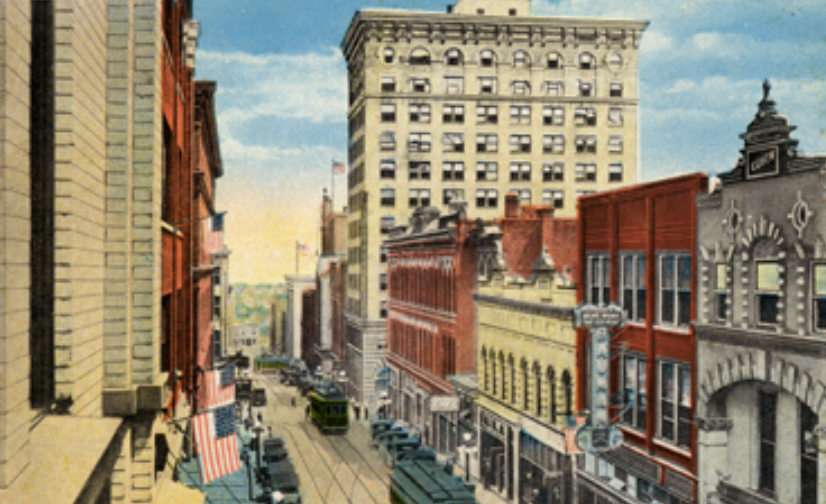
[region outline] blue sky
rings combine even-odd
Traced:
[[[317,244],[318,209],[322,187],[331,187],[330,160],[346,160],[346,68],[338,46],[355,11],[362,8],[376,7],[444,11],[448,1],[264,0],[195,0],[194,14],[201,24],[196,76],[218,81],[217,110],[225,177],[219,181],[218,204],[227,211],[227,241],[232,249],[231,281],[276,281],[295,270],[295,240]],[[795,134],[804,153],[826,153],[826,3],[821,0],[694,0],[690,1],[634,0],[532,0],[533,14],[619,17],[649,20],[651,24],[643,36],[640,52],[641,167],[644,181],[694,171],[723,173],[735,165],[741,143],[739,136],[753,117],[762,92],[761,80],[770,78],[778,108],[798,129]],[[346,178],[338,175],[335,181],[337,207],[344,205]],[[311,256],[299,257],[302,272],[311,272]]]

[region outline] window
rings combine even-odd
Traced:
[[[596,135],[577,135],[575,139],[576,151],[578,153],[596,153],[596,147],[597,143],[596,139]]]
[[[511,188],[509,192],[518,196],[519,200],[522,204],[531,204],[531,194],[530,189],[522,188]]]
[[[451,48],[445,52],[445,64],[449,66],[457,66],[463,63],[463,57],[462,52],[455,48]]]
[[[496,105],[477,105],[477,124],[497,124],[498,120],[498,111]]]
[[[422,48],[415,48],[410,54],[410,64],[415,65],[429,65],[431,62],[430,57],[430,53],[426,49]]]
[[[608,182],[622,182],[623,178],[623,166],[621,162],[615,162],[609,164],[609,175]]]
[[[380,81],[381,91],[384,92],[395,92],[396,88],[396,84],[395,77],[391,76],[383,76]]]
[[[385,64],[386,63],[393,63],[394,57],[394,50],[390,47],[385,47],[383,55]]]
[[[629,320],[636,322],[644,322],[646,317],[646,299],[645,268],[646,262],[644,253],[620,253],[621,275],[620,283],[622,286],[622,307],[625,311]]]
[[[513,63],[514,67],[520,68],[530,66],[530,57],[526,51],[519,50],[513,53]]]
[[[476,195],[476,206],[479,208],[496,208],[498,205],[498,194],[497,190],[493,189],[478,189]]]
[[[512,16],[516,16],[517,14],[517,10],[515,9],[509,9],[509,15]]]
[[[552,69],[558,69],[562,67],[563,60],[561,56],[557,53],[550,53],[547,57],[547,68]]]
[[[510,181],[531,181],[531,167],[530,163],[526,162],[512,162],[510,165]]]
[[[464,124],[464,113],[465,109],[463,104],[445,104],[443,107],[443,123],[449,123]]]
[[[381,273],[379,278],[380,290],[382,291],[386,291],[387,289],[387,274],[385,273]]]
[[[415,132],[411,132],[409,136],[409,150],[412,152],[430,152],[431,148],[431,134],[428,132],[421,133]]]
[[[395,160],[391,159],[385,159],[380,161],[380,179],[395,179],[396,165]]]
[[[623,112],[621,107],[610,107],[608,113],[608,122],[610,126],[621,126],[623,123]]]
[[[659,420],[658,432],[660,437],[682,447],[688,447],[690,439],[691,413],[691,372],[689,364],[677,363],[663,360],[659,362],[660,407],[658,412]]]
[[[691,293],[691,257],[689,253],[667,253],[659,256],[659,304],[660,308],[659,317],[659,322],[666,325],[687,326],[690,321]]]
[[[530,83],[526,80],[516,80],[511,83],[512,94],[517,95],[530,95]]]
[[[766,391],[759,391],[758,401],[759,411],[759,464],[758,489],[773,495],[775,488],[775,454],[777,423],[776,413],[777,407],[777,394]]]
[[[608,304],[610,301],[610,262],[608,254],[588,254],[586,258],[587,275],[586,284],[586,294],[588,297],[587,302],[594,304]]]
[[[381,206],[395,206],[395,190],[392,188],[382,188],[380,192],[380,202]]]
[[[577,107],[575,110],[575,124],[578,126],[594,126],[597,124],[597,120],[596,109],[593,107]]]
[[[385,234],[388,233],[390,229],[394,226],[394,222],[395,218],[393,215],[385,215],[381,217],[380,225],[381,233]],[[382,189],[382,193],[384,196],[384,189]]]
[[[476,142],[477,144],[477,153],[494,153],[498,151],[498,136],[494,133],[478,133]]]
[[[630,392],[626,397],[631,400],[630,404],[626,404],[627,408],[623,413],[622,422],[631,427],[642,430],[646,429],[647,392],[646,385],[646,359],[644,356],[626,352],[623,356],[622,375],[622,386],[624,391]]]
[[[496,94],[496,77],[478,77],[479,89],[479,94]]]
[[[591,182],[596,181],[596,165],[593,163],[577,163],[576,168],[576,182]]]
[[[443,133],[443,152],[451,152],[460,153],[464,152],[464,133]]]
[[[817,502],[818,472],[818,452],[814,435],[814,431],[818,424],[818,415],[809,408],[806,404],[801,402],[799,405],[799,413],[800,451],[801,457],[800,468],[800,481],[801,483],[800,504],[814,504]]]
[[[546,81],[544,85],[547,96],[564,96],[564,83],[561,81]]]
[[[464,181],[464,162],[444,162],[443,167],[443,181]]]
[[[396,105],[393,103],[382,103],[380,107],[381,113],[381,122],[396,122]]]
[[[446,205],[450,204],[453,200],[464,200],[464,189],[443,189],[443,204]]]
[[[758,261],[756,265],[757,273],[756,293],[757,299],[758,321],[761,324],[776,324],[779,312],[778,306],[780,290],[780,266],[778,262],[774,261]]]
[[[725,263],[717,263],[715,271],[714,298],[715,307],[714,308],[717,320],[723,321],[727,319],[727,314],[728,308],[727,303],[728,299],[727,284],[727,279],[729,272],[729,266]]]
[[[620,135],[610,135],[608,141],[608,151],[611,153],[623,153],[623,137]]]
[[[386,300],[382,300],[380,304],[380,312],[379,314],[380,318],[387,318],[388,313],[387,308],[387,302]]]
[[[826,331],[826,263],[813,264],[813,276],[812,280],[813,288],[813,305],[812,310],[814,322],[813,323],[815,330],[822,331]]]
[[[380,262],[382,263],[386,263],[387,261],[387,247],[383,242],[380,248]],[[384,229],[384,221],[385,217],[382,217],[382,229]],[[393,217],[394,216],[390,216],[390,222],[391,222],[390,226],[392,227]]]
[[[481,66],[486,67],[490,67],[494,66],[496,59],[495,53],[492,50],[486,49],[482,51],[481,50],[479,60]]]
[[[545,163],[543,166],[543,181],[547,182],[550,181],[564,181],[564,162],[555,162],[553,163]]]
[[[395,150],[396,146],[395,133],[390,131],[386,131],[381,133],[380,138],[380,149],[384,151],[391,150]]]
[[[551,135],[543,135],[543,153],[550,154],[563,154],[565,150],[565,144],[564,135],[560,134],[553,134]]]
[[[498,166],[496,162],[490,162],[481,161],[477,162],[476,179],[478,181],[494,181],[498,180]]]
[[[510,153],[531,153],[531,139],[530,135],[510,135]]]
[[[610,67],[615,70],[619,69],[623,63],[623,59],[621,55],[617,52],[612,52],[608,55],[607,62]]]
[[[412,92],[422,93],[426,93],[430,92],[430,81],[426,78],[415,77],[410,79],[411,87]]]
[[[563,106],[553,105],[543,105],[543,125],[564,125],[565,114]]]
[[[579,95],[585,97],[592,96],[594,86],[591,82],[583,81],[579,81]]]
[[[429,123],[431,115],[431,108],[430,104],[418,103],[411,103],[409,106],[409,118],[410,122]]]
[[[424,161],[410,161],[409,166],[409,180],[431,180],[431,169],[430,162]]]
[[[530,105],[510,105],[510,112],[511,124],[516,125],[529,125],[531,121],[531,110]]]
[[[463,92],[463,77],[451,76],[444,77],[445,87],[445,92],[448,94],[459,94]]]
[[[579,55],[578,62],[578,67],[581,69],[595,69],[595,59],[593,55],[586,52],[584,52]]]
[[[609,96],[612,97],[619,98],[623,96],[623,87],[622,83],[618,82],[611,82],[609,90]]]
[[[554,208],[564,208],[564,190],[543,189],[543,204],[550,204]]]
[[[409,206],[412,208],[421,207],[425,207],[430,205],[430,189],[409,189]]]

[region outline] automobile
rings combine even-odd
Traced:
[[[392,440],[381,447],[379,451],[388,466],[392,467],[399,460],[408,453],[418,451],[421,447],[421,441],[419,437],[415,435],[409,435],[409,436]]]
[[[378,435],[388,430],[394,426],[396,420],[390,419],[375,419],[371,421],[370,428],[370,434],[371,440],[375,440]]]
[[[391,427],[383,432],[379,433],[372,441],[372,444],[375,448],[384,444],[388,441],[397,438],[405,436],[411,434],[408,428],[404,426],[396,424]]]

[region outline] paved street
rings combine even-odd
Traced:
[[[389,471],[379,458],[378,452],[370,447],[368,429],[364,423],[354,422],[345,436],[329,436],[322,434],[316,426],[304,418],[305,410],[308,400],[300,395],[297,389],[280,384],[275,374],[259,374],[253,376],[256,387],[266,387],[268,402],[266,408],[258,408],[263,412],[264,426],[272,427],[273,435],[283,436],[287,444],[289,454],[299,475],[304,502],[311,504],[357,504],[386,503],[389,498]],[[292,407],[291,402],[294,397],[297,405]]]

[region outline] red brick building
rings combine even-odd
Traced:
[[[613,302],[623,306],[628,321],[612,340],[616,354],[611,363],[611,396],[626,388],[635,391],[628,410],[612,409],[611,416],[617,415],[625,442],[620,448],[599,455],[585,454],[581,456],[578,474],[578,502],[585,504],[600,502],[693,502],[696,494],[696,430],[693,423],[696,394],[696,352],[693,322],[695,318],[696,224],[696,195],[708,186],[705,174],[693,174],[581,197],[578,202],[579,246],[578,301],[596,304]],[[577,407],[581,411],[588,407],[587,331],[579,329],[577,340]]]
[[[388,262],[387,278],[382,280],[381,289],[389,289],[387,305],[387,362],[393,370],[391,393],[393,415],[419,427],[428,443],[437,446],[437,440],[431,437],[438,414],[458,414],[458,401],[447,378],[451,374],[475,372],[474,306],[473,293],[476,271],[474,246],[470,234],[475,222],[464,217],[464,211],[457,206],[455,212],[442,217],[434,206],[415,210],[409,226],[394,229],[385,242]]]

